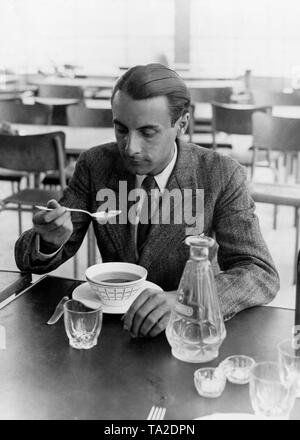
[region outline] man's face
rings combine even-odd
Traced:
[[[180,118],[172,128],[167,98],[163,96],[160,96],[142,100],[134,100],[129,95],[119,90],[114,97],[112,104],[112,109],[116,138],[120,154],[128,171],[134,174],[158,174],[163,170],[173,157],[174,149],[174,144],[176,137]]]

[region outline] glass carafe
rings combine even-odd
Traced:
[[[172,309],[169,321],[166,330],[166,337],[171,347],[173,356],[183,361],[196,363],[207,362],[217,357],[219,353],[219,348],[226,335],[226,331],[219,304],[212,267],[208,257],[209,249],[214,243],[214,239],[202,235],[200,236],[191,236],[186,238],[185,243],[190,246],[190,257],[186,264],[178,289],[175,303]]]

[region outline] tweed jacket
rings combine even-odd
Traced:
[[[198,146],[178,141],[178,157],[166,188],[170,191],[175,188],[183,189],[188,188],[204,190],[204,220],[200,232],[215,238],[217,244],[210,254],[215,273],[218,293],[224,318],[228,319],[241,310],[248,307],[265,304],[273,299],[279,288],[278,274],[260,231],[258,220],[254,212],[255,206],[248,190],[244,168],[230,158]],[[128,224],[107,223],[102,225],[93,220],[96,239],[103,261],[122,261],[140,264],[148,270],[148,279],[168,291],[177,289],[186,262],[189,256],[189,248],[184,242],[186,227],[181,224],[158,224],[152,225],[141,254],[136,262],[132,225]],[[129,190],[135,186],[135,176],[125,170],[116,143],[109,143],[86,150],[78,160],[74,174],[60,201],[63,206],[82,208],[92,212],[96,211],[100,204],[97,198],[98,191],[106,187],[118,194],[120,181],[126,181]],[[81,244],[91,220],[87,215],[72,213],[73,233],[69,240],[57,254],[48,260],[41,260],[35,248],[35,234],[31,229],[22,234],[15,246],[15,258],[19,269],[39,273],[46,273],[53,270],[75,254]]]

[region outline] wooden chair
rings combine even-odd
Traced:
[[[254,141],[257,145],[267,149],[272,154],[277,153],[284,156],[285,172],[284,181],[287,182],[287,178],[289,167],[289,163],[293,164],[295,161],[295,180],[296,184],[300,184],[300,119],[282,118],[264,114],[253,114],[253,137]],[[278,183],[280,179],[279,166],[279,156],[275,162],[275,182]],[[274,207],[273,228],[276,229],[277,225],[277,220],[278,204],[274,203]],[[295,227],[297,224],[297,211],[295,208]]]
[[[230,103],[230,101],[233,91],[232,87],[204,87],[202,88],[189,88],[190,93],[191,97],[192,108],[195,109],[196,104],[210,104],[211,102]],[[206,132],[212,132],[212,121],[210,117],[206,115],[197,115],[193,112],[192,114],[193,132],[197,133]]]
[[[47,125],[51,123],[52,111],[51,107],[43,104],[25,105],[18,99],[16,100],[10,100],[0,101],[0,121],[6,121],[10,123],[38,124]],[[0,172],[0,181],[7,181],[11,182],[13,190],[15,185],[19,191],[21,181],[24,177],[28,177],[28,174],[23,172],[11,171],[2,169]]]
[[[84,104],[79,104],[67,107],[67,117],[68,125],[72,126],[99,127],[113,127],[113,117],[111,108],[95,109],[86,107]]]
[[[205,103],[209,103],[213,101],[224,103],[230,103],[230,99],[233,91],[231,87],[213,87],[193,88],[189,88],[191,97],[191,101],[194,102]]]
[[[82,87],[78,86],[62,85],[47,84],[43,84],[39,86],[38,93],[38,98],[50,98],[66,100],[70,99],[75,100],[74,104],[84,99],[84,91]],[[58,102],[51,104],[53,105],[52,116],[52,125],[66,125],[67,121],[66,108],[70,105],[62,102]]]
[[[296,159],[295,174],[295,179],[296,183],[300,184],[300,119],[296,119],[272,116],[268,114],[259,113],[261,114],[254,114],[252,118],[253,124],[253,136],[255,143],[271,151],[275,151],[292,159]],[[285,182],[287,175],[287,171],[285,174]],[[276,180],[278,181],[279,177],[277,176]]]
[[[217,133],[222,132],[231,135],[239,135],[252,136],[252,117],[253,113],[258,112],[263,113],[270,112],[270,107],[264,106],[257,106],[241,104],[225,104],[213,102],[212,105],[213,114],[212,125],[212,141],[214,150],[218,150]],[[230,151],[229,155],[246,167],[250,167],[251,173],[251,179],[253,178],[256,165],[270,166],[270,157],[267,150],[264,148],[258,149],[252,144],[247,149],[233,150]]]
[[[45,98],[54,98],[77,99],[82,100],[84,96],[84,91],[82,87],[78,86],[65,85],[49,84],[40,84],[38,90],[38,96]]]
[[[36,175],[35,184],[33,188],[20,189],[4,199],[0,201],[0,210],[14,210],[18,212],[19,224],[19,236],[22,232],[22,212],[27,211],[33,211],[35,205],[45,205],[50,199],[54,199],[58,200],[62,195],[62,191],[66,186],[65,163],[66,163],[65,140],[65,134],[61,131],[57,132],[36,135],[24,136],[10,136],[0,135],[0,167],[12,169],[32,173]],[[45,174],[48,170],[57,171],[57,184],[55,189],[46,189],[40,185],[41,175]],[[77,255],[73,256],[74,272],[74,277],[77,277],[78,268]]]
[[[0,135],[0,167],[6,169],[32,173],[35,175],[35,181],[33,187],[21,189],[0,201],[1,210],[13,210],[18,212],[19,222],[19,234],[22,234],[22,217],[21,215],[23,211],[33,211],[35,205],[44,205],[52,198],[57,199],[61,196],[62,190],[66,185],[65,170],[65,134],[62,132],[55,132],[36,135],[22,136],[16,136]],[[40,187],[40,176],[49,170],[57,170],[59,174],[60,189],[54,191],[45,190]]]
[[[30,105],[23,104],[22,102],[18,101],[10,100],[12,101],[0,101],[0,120],[4,120],[13,123],[32,124],[43,125],[47,125],[51,124],[52,108],[48,105],[37,103]]]
[[[297,256],[299,249],[300,218],[300,185],[289,185],[277,183],[263,183],[251,182],[250,187],[250,191],[253,198],[255,202],[260,203],[265,203],[269,204],[278,205],[291,206],[295,208],[296,215],[295,222],[295,246],[294,269],[293,282],[296,283],[297,271]]]

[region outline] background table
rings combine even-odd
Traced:
[[[71,105],[75,105],[81,101],[77,98],[69,98],[49,97],[31,96],[23,99],[23,103],[28,105],[36,103],[47,105],[52,107],[52,120],[53,124],[62,125],[67,125],[67,107]]]
[[[78,86],[85,88],[83,89],[90,88],[105,89],[112,88],[115,84],[116,80],[119,75],[115,74],[114,76],[101,77],[97,78],[93,77],[81,78],[74,78],[60,77],[50,76],[46,78],[34,78],[31,82],[36,86],[44,84],[55,85]]]
[[[77,156],[82,152],[92,147],[106,143],[115,141],[115,137],[114,128],[100,127],[77,127],[54,125],[45,125],[23,124],[10,124],[13,128],[18,130],[19,134],[24,135],[38,134],[59,131],[63,131],[66,136],[66,148],[67,154]]]
[[[272,115],[277,117],[296,118],[300,119],[300,106],[286,106],[276,105],[272,107]],[[194,114],[195,118],[201,118],[210,121],[212,120],[212,107],[210,103],[195,103],[195,112]],[[233,104],[235,108],[245,108],[249,107],[248,105],[238,104]]]
[[[299,119],[300,117],[300,106],[296,105],[298,106],[273,106],[272,111],[272,115],[277,117],[281,117]]]
[[[193,372],[204,364],[185,363],[174,358],[164,334],[152,339],[132,339],[122,328],[121,315],[104,315],[103,326],[97,346],[89,350],[76,350],[69,346],[62,319],[55,326],[48,326],[46,322],[62,296],[71,294],[78,281],[48,276],[36,284],[36,286],[0,311],[0,324],[5,326],[7,338],[5,350],[0,351],[0,419],[80,419],[123,420],[145,419],[152,404],[167,407],[166,419],[188,420],[215,412],[252,412],[249,397],[248,385],[235,385],[228,382],[221,398],[209,399],[198,396],[193,383]],[[276,344],[282,339],[290,335],[294,316],[294,311],[267,307],[258,307],[243,311],[226,324],[227,336],[221,348],[219,358],[209,364],[215,366],[230,354],[247,354],[258,360],[276,360]],[[292,418],[300,418],[300,400],[298,399],[292,413]]]

